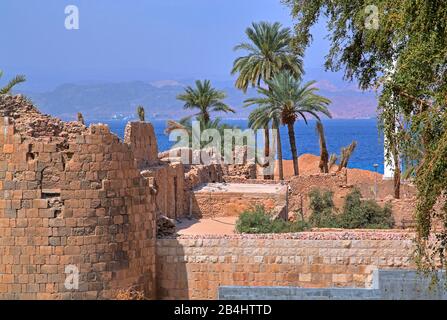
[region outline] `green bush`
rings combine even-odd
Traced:
[[[318,189],[314,189],[309,193],[310,201],[310,207],[312,212],[308,222],[302,219],[294,222],[286,221],[279,219],[275,220],[271,220],[271,215],[267,212],[263,206],[256,206],[243,212],[239,217],[236,224],[236,231],[239,233],[250,233],[254,234],[269,233],[282,233],[301,232],[307,230],[311,227],[320,228],[370,229],[383,229],[392,228],[394,223],[392,216],[392,210],[391,205],[387,204],[384,208],[380,207],[375,200],[363,200],[360,191],[356,189],[348,194],[342,212],[337,215],[333,201],[333,193],[329,191],[322,191]]]
[[[380,207],[375,200],[361,200],[362,195],[359,190],[356,189],[347,196],[343,209],[343,211],[339,218],[341,227],[349,229],[359,228],[370,229],[383,229],[392,228],[394,223],[392,216],[392,209],[390,204],[386,204],[384,208]]]
[[[338,228],[338,223],[337,218],[334,212],[333,193],[327,190],[321,191],[318,189],[314,189],[309,193],[310,201],[310,208],[312,212],[309,218],[309,222],[312,227],[325,228]]]
[[[394,223],[392,216],[392,209],[389,203],[383,208],[379,206],[375,200],[362,200],[362,195],[358,189],[353,190],[347,197],[341,214],[337,215],[335,212],[335,207],[333,203],[333,193],[329,191],[322,191],[315,189],[309,193],[310,201],[310,207],[312,211],[309,221],[312,227],[325,228],[365,229],[381,229],[392,228]]]
[[[236,223],[236,231],[239,233],[250,233],[254,234],[269,233],[281,233],[300,232],[308,229],[308,225],[303,221],[298,221],[294,222],[286,221],[281,219],[271,220],[271,215],[266,212],[264,206],[256,206],[252,208],[243,212],[239,217]]]

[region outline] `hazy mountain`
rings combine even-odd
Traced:
[[[59,86],[53,90],[40,93],[27,91],[23,93],[30,97],[43,112],[48,113],[67,119],[75,119],[77,112],[82,112],[86,118],[94,120],[106,120],[114,118],[134,117],[136,105],[144,105],[148,117],[161,119],[172,118],[177,119],[191,113],[182,109],[182,103],[176,100],[176,96],[184,90],[184,86],[193,82],[189,80],[156,80],[158,81],[144,82],[140,81],[113,83],[98,83],[66,84]],[[317,82],[321,94],[331,99],[330,109],[334,118],[367,118],[375,116],[377,102],[374,93],[362,93],[352,84],[334,81],[333,79],[325,79]],[[225,115],[230,118],[245,118],[253,108],[242,108],[244,99],[255,96],[256,92],[253,88],[245,94],[234,88],[233,81],[214,81],[213,85],[227,92],[228,96],[226,102],[237,110],[237,114]]]

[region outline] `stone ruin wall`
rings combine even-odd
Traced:
[[[0,96],[1,113],[0,134],[0,299],[101,299],[114,298],[117,290],[135,286],[150,298],[155,296],[155,239],[154,208],[148,181],[140,175],[131,147],[123,143],[103,125],[93,125],[88,129],[77,123],[65,123],[39,113],[21,97]],[[67,275],[64,268],[73,264],[79,271],[79,290],[67,290],[64,285]]]

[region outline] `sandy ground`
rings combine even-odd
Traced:
[[[191,220],[184,218],[181,223],[177,223],[177,228],[178,234],[183,235],[197,235],[212,234],[219,235],[234,234],[235,232],[234,230],[236,221],[238,217],[223,217],[211,219],[191,219]]]
[[[300,175],[307,175],[316,174],[320,172],[318,165],[319,163],[319,157],[311,154],[303,154],[298,159]],[[283,160],[283,164],[284,176],[286,179],[291,177],[294,175],[293,164],[293,160]],[[278,177],[278,161],[276,161],[275,170],[275,177]]]
[[[383,175],[375,172],[366,170],[349,168],[348,165],[348,184],[354,184],[369,183],[373,184],[376,176],[378,181],[382,180]],[[319,174],[320,172],[318,165],[319,165],[319,157],[311,154],[304,154],[299,157],[299,169],[300,175],[308,175]],[[293,177],[293,160],[283,160],[284,175],[285,179]],[[278,164],[275,167],[275,178],[278,178]],[[334,165],[333,170],[337,167]]]

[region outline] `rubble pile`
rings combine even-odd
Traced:
[[[159,216],[158,214],[157,225],[157,236],[161,237],[166,236],[172,235],[176,233],[176,225],[175,220],[169,218],[165,216],[160,214]]]
[[[46,137],[50,137],[70,138],[80,134],[88,129],[85,126],[78,122],[63,122],[62,120],[40,113],[27,98],[22,95],[11,96],[9,95],[0,95],[0,117],[13,119],[14,121],[16,131],[24,134],[27,136],[35,138]]]

